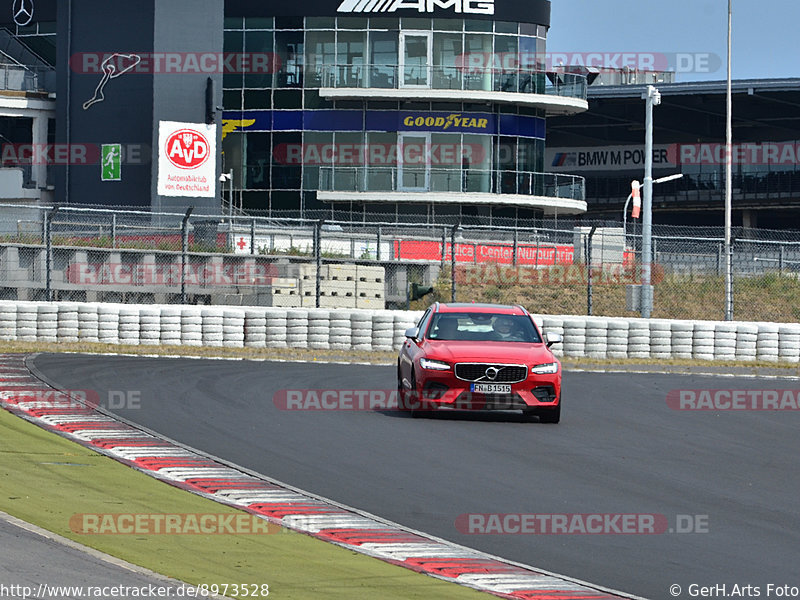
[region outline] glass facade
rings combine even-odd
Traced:
[[[525,102],[493,101],[491,94],[556,94],[541,65],[546,51],[546,27],[533,24],[451,18],[341,17],[230,17],[225,20],[225,53],[269,54],[271,68],[224,75],[224,172],[231,170],[245,210],[272,213],[294,212],[305,217],[324,211],[335,216],[337,211],[399,215],[407,210],[432,211],[437,193],[495,194],[497,199],[486,206],[455,207],[470,214],[520,214],[504,200],[504,194],[546,195],[548,185],[540,180],[544,165],[545,109]],[[403,206],[402,193],[431,192],[430,207]],[[318,198],[322,191],[353,192],[351,201],[332,203]],[[378,202],[358,199],[361,192],[386,192],[385,200]],[[437,99],[436,91],[450,92],[452,97]],[[355,91],[345,95],[325,93],[332,90]]]

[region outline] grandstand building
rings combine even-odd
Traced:
[[[546,64],[550,3],[546,0],[312,0],[296,4],[269,0],[154,0],[114,5],[98,0],[26,0],[0,14],[0,202],[106,205],[216,213],[221,206],[255,214],[376,221],[447,221],[537,223],[544,219],[620,221],[631,180],[644,177],[644,82],[656,82],[664,100],[655,113],[655,176],[683,173],[682,179],[654,187],[654,209],[658,223],[720,224],[723,209],[725,89],[723,82],[679,83],[672,74],[601,72]],[[734,82],[734,223],[746,227],[797,228],[800,215],[800,129],[796,115],[800,100],[800,79]],[[180,194],[165,193],[161,180],[162,125],[172,123],[196,123],[206,128],[211,176],[191,177]]]

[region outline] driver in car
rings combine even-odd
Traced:
[[[493,325],[492,324],[494,337],[498,341],[520,341],[521,337],[519,332],[512,318],[505,316],[500,316],[495,319]]]

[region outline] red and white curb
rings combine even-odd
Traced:
[[[80,403],[64,394],[45,394],[55,390],[33,375],[26,365],[26,355],[0,355],[0,406],[15,415],[170,484],[262,517],[276,524],[369,556],[444,580],[453,582],[502,597],[523,600],[598,600],[631,599],[636,597],[515,563],[412,530],[360,511],[338,504],[211,458],[91,407]]]

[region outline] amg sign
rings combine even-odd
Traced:
[[[434,13],[440,10],[451,9],[456,13],[490,15],[495,15],[495,7],[494,0],[344,0],[338,8],[339,13],[370,13],[383,12],[392,13],[402,9],[415,10],[420,13]]]

